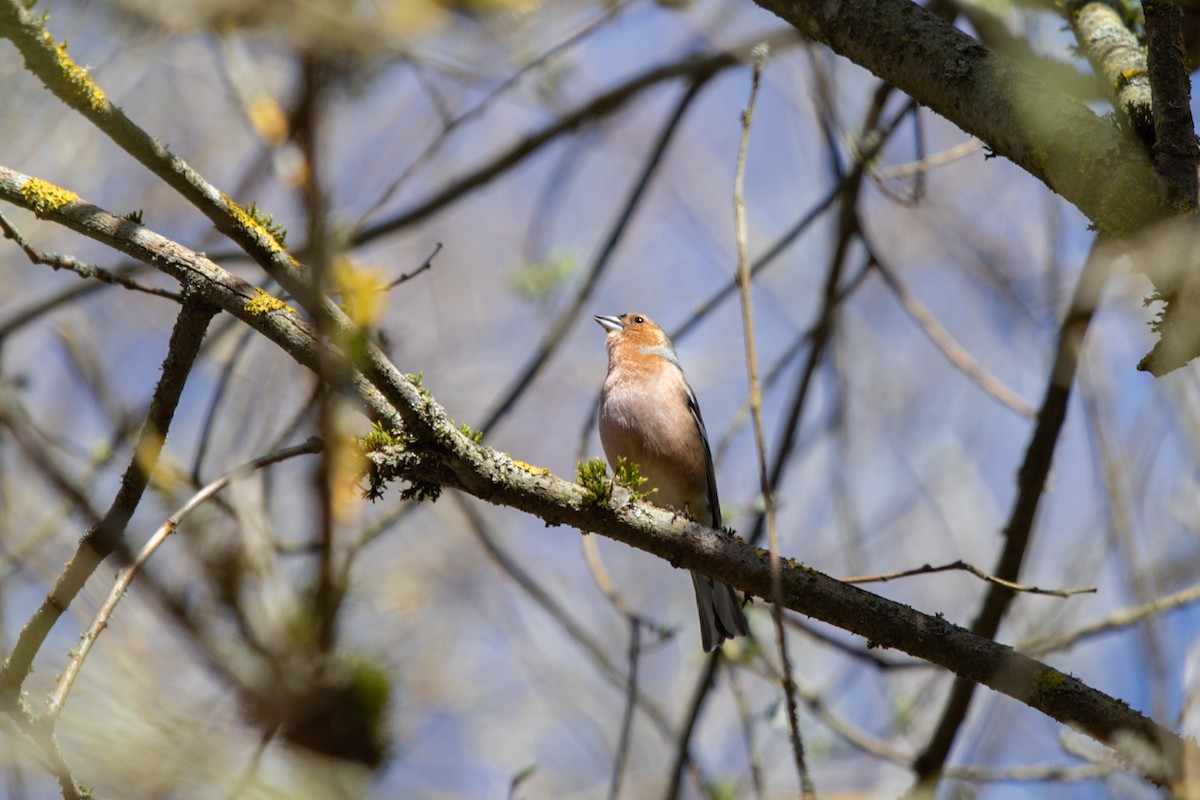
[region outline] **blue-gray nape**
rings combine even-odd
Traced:
[[[680,366],[679,362],[672,344],[669,341],[662,345],[653,347],[644,347],[640,349],[640,352],[645,354],[662,356],[677,366]]]

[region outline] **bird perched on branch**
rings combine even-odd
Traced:
[[[713,528],[721,528],[721,514],[710,447],[694,392],[686,380],[668,335],[645,314],[627,313],[620,316],[595,316],[596,321],[607,331],[608,371],[602,390],[598,431],[607,460],[615,470],[618,457],[637,465],[654,502],[671,508]],[[703,649],[709,653],[727,639],[748,633],[748,624],[733,589],[695,571],[692,576],[699,613]]]

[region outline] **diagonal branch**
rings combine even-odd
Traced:
[[[699,571],[758,597],[772,596],[771,564],[763,551],[649,505],[628,503],[624,492],[601,504],[586,501],[584,488],[474,442],[454,426],[435,399],[375,351],[368,351],[354,377],[354,389],[368,414],[402,429],[403,446],[382,446],[370,456],[380,477],[458,489],[485,500],[530,513],[552,526],[564,525],[599,534],[648,552],[678,567]],[[866,638],[870,646],[895,648],[951,670],[963,680],[982,683],[1083,732],[1114,749],[1148,779],[1165,786],[1179,776],[1184,753],[1196,747],[1125,704],[1065,674],[949,622],[848,585],[789,560],[782,564],[782,605]],[[270,310],[252,304],[262,293],[200,255],[146,229],[77,199],[43,211],[42,216],[81,232],[160,269],[185,284],[185,297],[221,307],[259,331],[303,366],[318,369],[317,351],[326,346],[316,340],[312,327],[284,309]],[[31,179],[0,166],[0,199],[30,207],[20,188]]]
[[[102,89],[68,56],[66,45],[56,42],[44,25],[44,19],[31,14],[22,0],[0,0],[0,37],[9,39],[21,53],[27,67],[56,97],[81,114],[119,146],[208,217],[219,230],[240,247],[305,306],[313,302],[307,281],[300,266],[263,222],[209,182],[178,156],[140,127],[108,99]]]
[[[960,559],[950,563],[934,566],[927,563],[919,567],[906,570],[870,575],[843,578],[843,583],[860,584],[874,582],[887,582],[900,578],[951,571],[964,571],[984,581],[1018,592],[1065,598],[1081,594],[1096,593],[1096,587],[1087,587],[1060,589],[1048,589],[1025,585],[990,575],[976,567]]]
[[[1178,774],[1186,744],[1180,737],[1121,702],[1065,674],[943,619],[849,586],[789,559],[782,565],[783,606],[865,637],[870,646],[895,648],[947,668],[963,680],[986,685],[1085,733],[1119,752],[1150,780],[1160,784]],[[766,552],[648,505],[628,502],[628,494],[618,489],[615,498],[602,505],[588,504],[583,487],[516,463],[506,456],[464,439],[454,454],[424,455],[399,447],[384,448],[369,455],[379,471],[388,478],[434,482],[536,515],[550,526],[564,525],[597,533],[658,556],[677,567],[702,571],[758,597],[772,597],[772,572]],[[447,423],[447,440],[453,430]]]
[[[1077,207],[1102,230],[1127,231],[1171,213],[1148,155],[1136,139],[1097,115],[1084,104],[1060,92],[996,54],[949,23],[909,0],[844,0],[835,4],[814,0],[754,0],[759,5],[893,85],[970,134],[984,140],[992,152],[1009,159]]]
[[[154,392],[146,419],[118,491],[102,520],[82,537],[73,556],[38,609],[21,630],[17,642],[0,670],[0,688],[6,696],[5,705],[12,703],[31,667],[34,658],[53,625],[65,611],[99,564],[118,546],[128,523],[140,501],[163,446],[181,395],[211,318],[217,311],[216,307],[203,302],[185,300],[172,333],[162,368],[162,376]]]
[[[127,275],[105,269],[79,260],[72,256],[41,251],[31,245],[22,235],[4,216],[0,213],[0,229],[5,237],[14,241],[26,255],[32,263],[50,266],[53,270],[67,269],[86,279],[95,279],[105,284],[121,286],[126,289],[145,293],[179,302],[181,297],[176,293],[142,284]]]
[[[388,219],[366,226],[352,237],[355,245],[364,244],[382,236],[392,234],[428,217],[470,192],[481,187],[525,161],[528,156],[562,136],[618,110],[647,89],[667,81],[685,78],[694,86],[703,84],[720,72],[743,63],[749,56],[749,50],[763,38],[759,37],[749,44],[709,54],[696,56],[648,70],[561,116],[552,123],[530,134],[490,161],[444,187],[430,197]],[[794,32],[786,31],[767,38],[773,45],[780,46],[797,41]]]
[[[1016,590],[1005,584],[1015,582],[1031,542],[1038,509],[1043,496],[1066,415],[1067,405],[1085,335],[1109,272],[1109,260],[1098,253],[1095,245],[1076,286],[1069,308],[1061,324],[1055,360],[1051,368],[1043,401],[1018,474],[1018,489],[1004,531],[1004,545],[996,565],[990,574],[1004,583],[992,583],[971,626],[972,633],[991,639],[995,637],[1004,616],[1016,594]],[[918,785],[935,782],[943,769],[951,747],[966,716],[976,684],[960,677],[955,683],[936,729],[925,750],[913,763]]]
[[[52,722],[59,716],[69,692],[82,667],[84,661],[101,633],[106,627],[117,604],[125,594],[143,565],[191,512],[223,489],[232,481],[246,476],[258,469],[301,455],[320,452],[323,447],[321,440],[313,438],[304,444],[283,449],[259,458],[238,467],[206,485],[165,521],[143,546],[131,564],[120,571],[112,589],[94,616],[60,675],[55,688],[48,697],[42,715],[43,719]]]

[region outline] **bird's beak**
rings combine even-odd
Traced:
[[[611,316],[595,315],[595,321],[608,332],[617,332],[623,330],[624,326],[620,319],[615,316]]]

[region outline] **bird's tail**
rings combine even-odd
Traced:
[[[703,648],[705,652],[711,652],[726,640],[738,635],[749,635],[748,624],[733,589],[700,573],[692,572],[692,576],[699,613]]]

